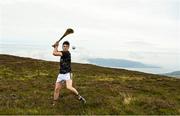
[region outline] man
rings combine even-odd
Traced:
[[[65,81],[66,83],[66,87],[71,91],[77,96],[78,100],[83,101],[81,102],[86,103],[86,100],[81,96],[80,95],[78,91],[72,86],[72,79],[71,62],[71,55],[69,51],[68,52],[70,45],[71,44],[67,41],[66,40],[63,44],[62,49],[63,47],[63,51],[58,51],[58,47],[59,45],[57,41],[54,47],[53,54],[54,56],[58,56],[62,57],[60,59],[60,69],[59,74],[56,81],[54,93],[54,98],[53,105],[55,105],[59,97],[60,90],[62,87],[62,85]]]

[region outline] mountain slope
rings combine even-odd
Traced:
[[[175,77],[180,77],[180,71],[175,71],[173,72],[163,74],[165,75]]]
[[[161,67],[145,64],[140,62],[128,60],[122,59],[111,59],[97,58],[92,58],[87,60],[90,61],[88,62],[95,64],[99,65],[100,66],[113,67],[117,67],[132,68],[159,68]]]
[[[34,59],[0,54],[0,114],[90,114],[88,115],[95,114],[180,114],[180,79],[163,76],[144,73],[134,71],[130,71],[122,69],[118,69],[99,67],[94,65],[73,63],[72,65],[74,74],[73,78],[74,82],[73,84],[77,89],[87,100],[87,104],[83,105],[79,101],[75,99],[74,95],[64,87],[61,91],[61,93],[58,105],[52,108],[52,104],[54,85],[58,73],[59,67],[59,62],[54,62]]]

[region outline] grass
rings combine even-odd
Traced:
[[[158,114],[166,114],[171,115],[176,114],[176,115],[180,114],[180,79],[164,76],[156,75],[133,71],[126,70],[122,69],[118,69],[99,67],[94,65],[73,63],[72,65],[74,74],[73,79],[73,84],[77,89],[87,100],[87,104],[81,104],[69,90],[65,89],[65,86],[63,86],[57,106],[53,107],[52,104],[54,88],[54,84],[56,80],[58,74],[59,66],[59,62],[53,62],[34,59],[1,54],[0,59],[0,114],[55,114],[68,115],[75,114],[73,115],[112,114]]]

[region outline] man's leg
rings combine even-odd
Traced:
[[[66,80],[66,85],[67,89],[71,90],[75,95],[79,95],[78,91],[73,87],[72,86],[72,80],[70,79],[68,80]]]
[[[60,82],[56,82],[54,92],[54,100],[58,100],[59,96],[60,90],[62,87],[62,83]]]
[[[86,102],[86,100],[81,96],[80,95],[77,90],[73,87],[72,86],[72,79],[68,79],[70,80],[66,80],[66,85],[67,89],[71,90],[78,98],[79,100],[84,102],[85,104]]]

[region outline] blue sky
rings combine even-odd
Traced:
[[[52,49],[51,46],[64,32],[66,28],[70,27],[74,29],[75,33],[64,39],[70,41],[72,46],[76,46],[77,50],[71,50],[73,61],[78,62],[86,63],[88,58],[107,58],[124,59],[142,62],[142,63],[154,65],[162,67],[163,69],[157,72],[167,72],[176,70],[180,70],[180,51],[179,42],[180,10],[179,8],[180,4],[179,0],[0,0],[0,47],[1,53],[5,53],[17,55],[57,61],[60,58],[53,57],[51,53]]]

